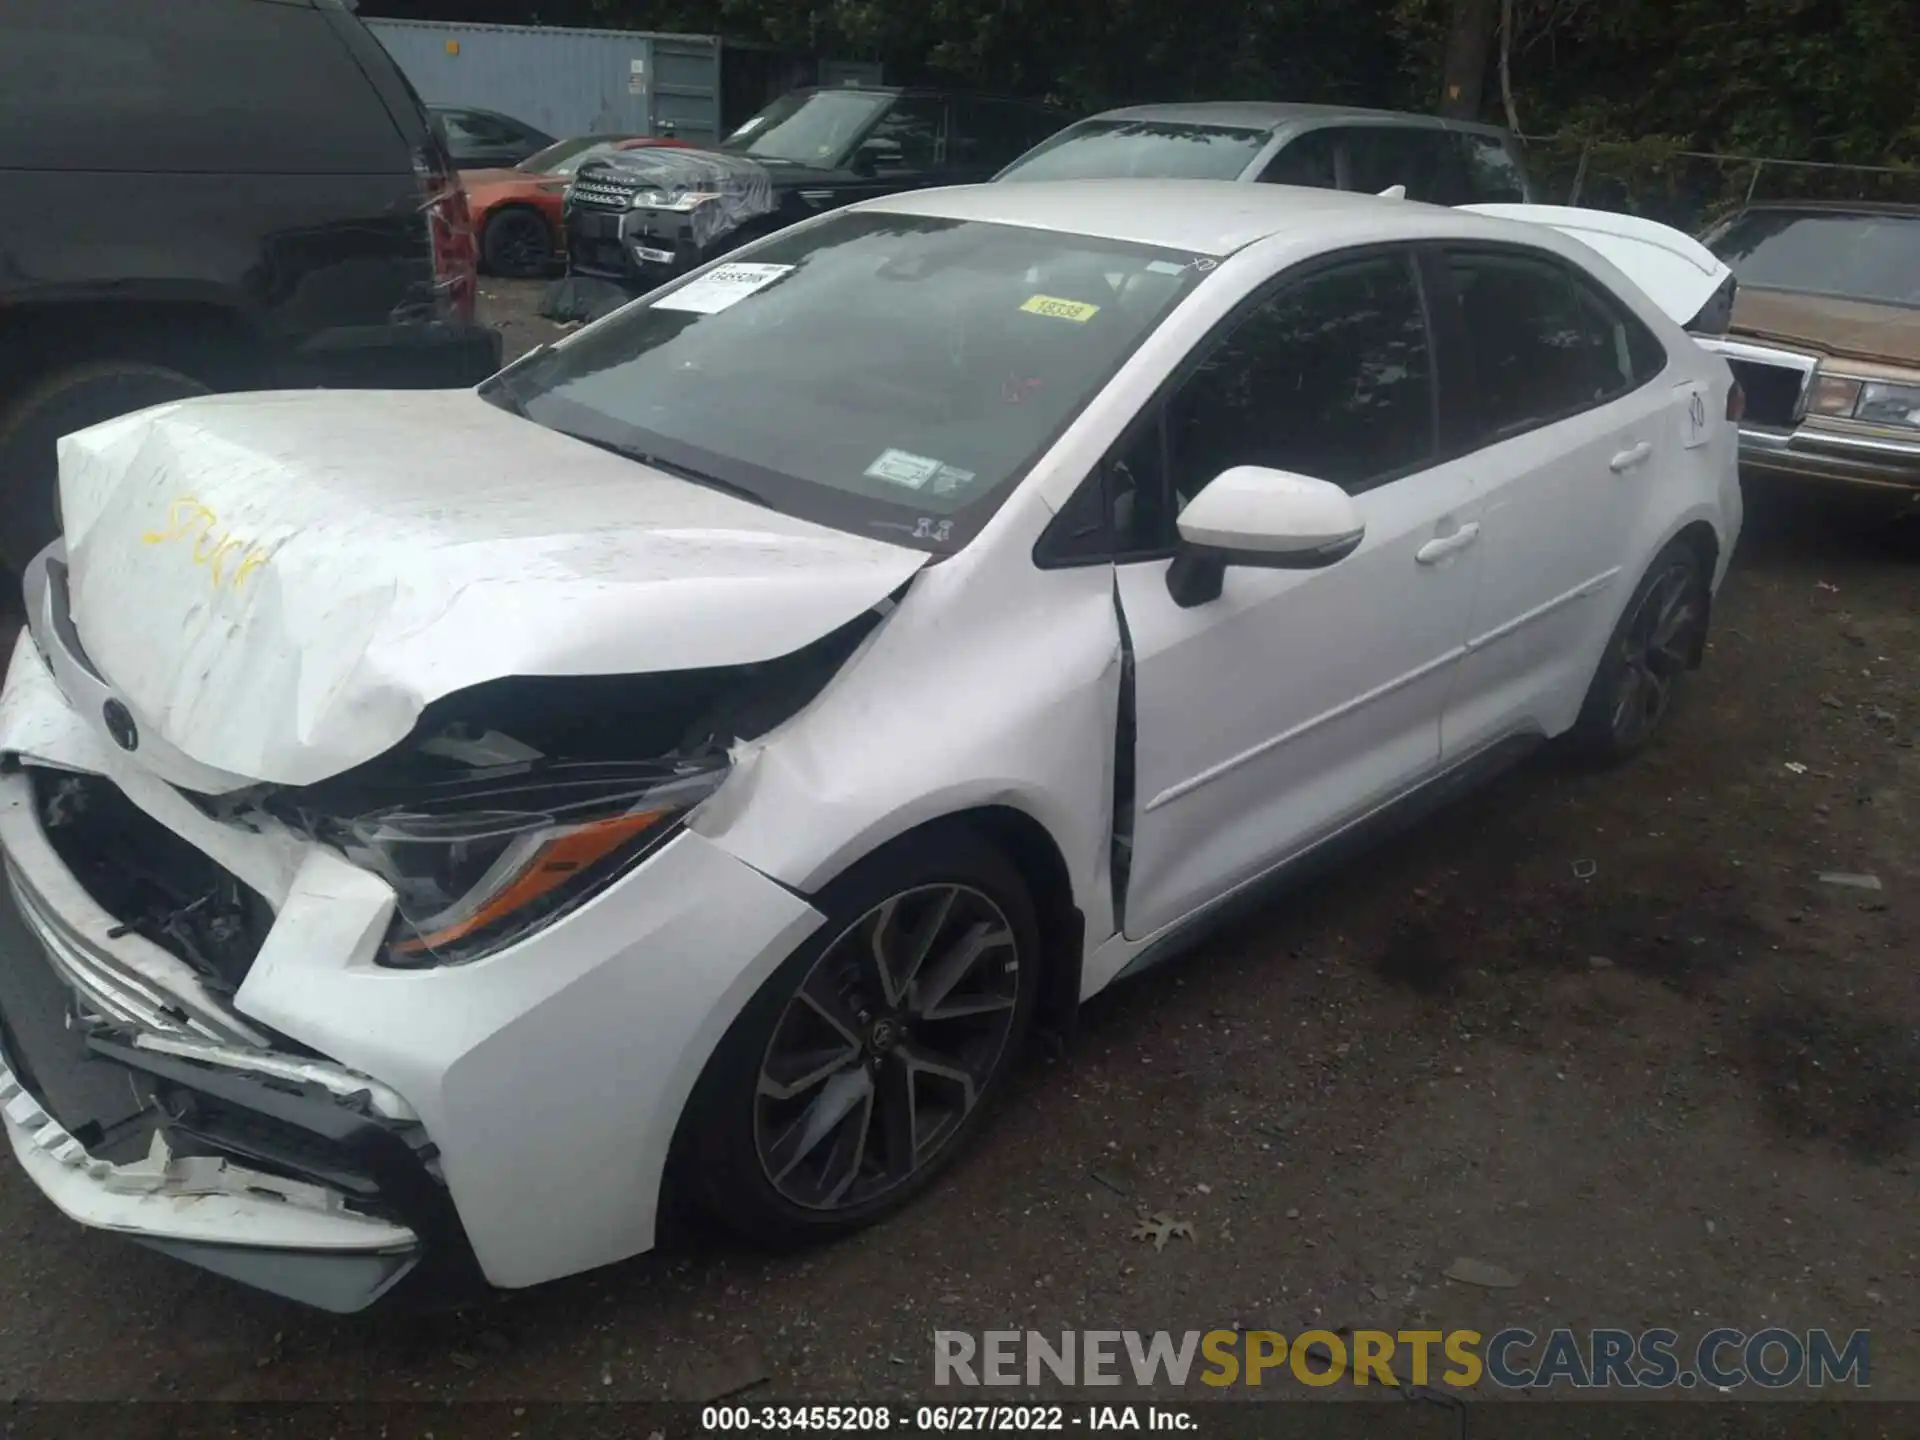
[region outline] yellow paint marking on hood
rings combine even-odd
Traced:
[[[145,531],[141,537],[143,543],[153,546],[192,539],[192,562],[209,569],[214,587],[219,588],[230,579],[234,589],[238,590],[252,571],[265,565],[272,555],[270,551],[220,529],[218,515],[192,496],[181,496],[170,503],[165,524],[161,529]]]

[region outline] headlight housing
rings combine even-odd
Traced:
[[[1877,424],[1920,428],[1920,386],[1869,380],[1842,374],[1817,374],[1808,395],[1807,414],[1837,418],[1849,418]]]
[[[635,193],[630,202],[632,208],[652,208],[677,213],[690,213],[701,205],[722,198],[717,192],[686,191],[676,195],[657,189],[642,189]]]
[[[1881,424],[1920,428],[1920,386],[1868,381],[1863,385],[1852,415],[1855,419]]]
[[[496,767],[433,786],[403,803],[389,805],[327,827],[350,860],[387,880],[397,895],[396,915],[379,957],[383,965],[412,968],[465,964],[497,952],[579,908],[675,833],[686,813],[717,788],[727,773],[726,765],[566,762]]]

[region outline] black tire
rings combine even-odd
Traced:
[[[554,239],[547,220],[534,210],[521,207],[502,208],[489,217],[482,234],[482,257],[488,273],[510,278],[537,278],[547,274],[554,263]]]
[[[0,561],[16,574],[58,534],[56,439],[63,435],[154,404],[210,393],[207,386],[178,371],[142,362],[109,360],[78,364],[48,376],[0,406],[0,483],[6,487],[0,509]]]
[[[862,1229],[905,1206],[963,1151],[997,1101],[1032,1026],[1041,980],[1039,930],[1030,893],[1009,859],[976,832],[958,825],[915,833],[873,855],[830,884],[815,900],[827,922],[775,971],[734,1022],[706,1066],[688,1104],[673,1167],[673,1192],[748,1242],[777,1249],[821,1241]],[[890,1180],[893,1134],[880,1114],[882,1091],[897,1064],[908,1095],[926,1096],[910,1068],[919,1049],[937,1055],[928,1027],[952,1027],[988,1017],[908,1019],[896,1051],[873,1048],[881,1015],[865,1026],[852,1065],[829,1082],[869,1074],[869,1119],[850,1112],[848,1121],[862,1128],[851,1170],[867,1166],[867,1140],[877,1129],[873,1166],[881,1174],[863,1183],[887,1186],[862,1199],[858,1183],[839,1201],[816,1206],[796,1202],[761,1160],[769,1110],[785,1105],[804,1108],[828,1086],[773,1100],[762,1094],[762,1066],[773,1066],[775,1037],[787,1034],[803,983],[834,975],[844,956],[867,951],[871,913],[895,897],[903,930],[916,899],[950,888],[988,898],[1010,930],[1016,969],[997,959],[968,971],[1009,994],[1007,1030],[969,1108],[950,1121],[936,1120],[924,1157],[919,1153],[919,1103],[911,1107],[905,1178]],[[978,928],[938,930],[936,921],[927,949],[956,954],[939,943],[949,935],[977,936]],[[829,1129],[828,1163],[849,1133]],[[949,911],[957,927],[969,924],[956,901]],[[804,1020],[819,1012],[795,1009]]]
[[[1696,546],[1676,539],[1656,556],[1634,593],[1610,637],[1569,738],[1572,750],[1581,758],[1600,765],[1618,763],[1644,749],[1672,709],[1682,673],[1698,665],[1704,642],[1711,600],[1706,563]]]

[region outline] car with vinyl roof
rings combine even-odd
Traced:
[[[1718,223],[1703,240],[1738,280],[1738,293],[1715,347],[1726,357],[1749,398],[1741,435],[1742,462],[1752,470],[1806,484],[1839,487],[1911,507],[1920,502],[1920,206],[1845,202],[1750,204]]]

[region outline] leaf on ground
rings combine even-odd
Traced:
[[[1159,1213],[1151,1216],[1142,1215],[1139,1223],[1131,1233],[1133,1240],[1152,1240],[1156,1251],[1163,1250],[1170,1238],[1182,1238],[1192,1241],[1195,1237],[1193,1227],[1190,1222]]]
[[[1443,1273],[1448,1278],[1460,1283],[1483,1288],[1514,1288],[1520,1283],[1518,1277],[1504,1268],[1476,1259],[1462,1257],[1456,1259]]]

